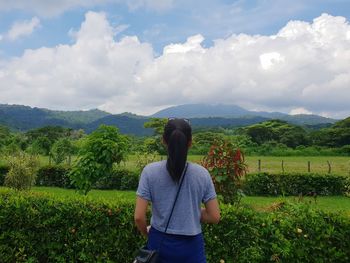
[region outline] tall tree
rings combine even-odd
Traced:
[[[94,184],[101,178],[108,175],[112,172],[113,164],[116,163],[118,164],[125,159],[129,148],[128,138],[125,136],[119,133],[118,129],[113,126],[102,125],[87,137],[85,143],[80,151],[78,159],[74,166],[70,175],[73,183],[80,191],[86,195],[91,189]]]

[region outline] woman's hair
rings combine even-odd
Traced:
[[[192,130],[189,122],[183,119],[170,119],[167,123],[164,129],[163,137],[164,141],[167,145],[168,157],[166,166],[169,173],[173,180],[177,182],[180,180],[181,176],[186,164],[189,143],[192,139]]]

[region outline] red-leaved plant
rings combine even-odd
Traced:
[[[224,203],[235,203],[240,200],[239,192],[240,186],[240,178],[246,174],[247,166],[245,163],[244,156],[243,152],[232,143],[228,141],[215,141],[211,147],[207,155],[202,159],[202,164],[210,173],[217,192],[221,196]]]

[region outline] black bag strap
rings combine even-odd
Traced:
[[[181,191],[182,183],[183,183],[186,172],[187,171],[188,163],[186,163],[184,170],[182,174],[180,184],[178,189],[177,192],[172,208],[171,212],[169,216],[165,230],[164,234],[167,230],[173,213],[175,206],[179,195],[180,189]]]
[[[174,202],[167,222],[164,234],[166,234],[166,232],[168,228],[173,212],[179,195],[180,189],[181,191],[182,183],[183,183],[186,172],[187,171],[188,163],[186,163],[186,164],[181,177],[180,182],[179,188],[178,188]],[[160,243],[158,247],[158,252],[159,252],[164,240],[165,236],[163,236]]]

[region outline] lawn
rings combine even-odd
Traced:
[[[246,156],[246,162],[248,166],[248,172],[258,172],[258,160],[261,160],[261,171],[266,172],[282,172],[282,160],[284,163],[284,168],[285,172],[308,172],[308,161],[310,161],[311,167],[311,172],[320,173],[328,173],[328,166],[327,161],[329,161],[331,165],[331,172],[337,174],[346,175],[350,175],[350,157],[324,156],[316,156],[312,157],[308,156],[307,157],[299,156],[278,157],[272,156]],[[132,170],[136,169],[136,165],[137,155],[129,155],[127,161],[120,164],[120,165]],[[190,155],[188,160],[195,162],[200,162],[204,156],[199,155]],[[40,164],[45,165],[49,163],[49,158],[46,156],[40,156]],[[159,156],[157,160],[162,160],[166,158],[165,156]],[[72,157],[72,162],[76,159],[76,155]],[[4,160],[0,160],[0,164],[6,163]]]
[[[325,156],[305,157],[301,156],[293,157],[256,156],[246,156],[246,162],[248,166],[248,172],[258,172],[258,160],[261,160],[261,171],[266,172],[282,172],[282,159],[284,163],[284,168],[285,172],[308,172],[308,161],[310,161],[310,171],[317,173],[328,173],[328,166],[327,161],[329,161],[331,165],[331,172],[335,174],[346,175],[350,175],[350,157]],[[128,161],[124,164],[127,168],[131,168],[135,167],[136,160],[136,156],[132,155],[128,157]],[[200,162],[204,156],[199,155],[190,155],[188,160],[195,162]],[[159,160],[165,159],[164,155],[163,157],[159,157]]]
[[[310,197],[305,197],[301,200],[297,197],[263,197],[247,196],[242,198],[242,203],[250,206],[257,210],[268,210],[274,203],[288,200],[290,201],[301,202],[309,204],[314,207],[325,210],[329,211],[338,212],[344,212],[350,216],[350,198],[341,196],[318,197],[315,202],[314,198]],[[106,200],[112,202],[122,199],[126,199],[131,201],[135,201],[135,191],[128,191],[106,190],[93,190],[88,193],[88,197],[95,199],[99,199]],[[38,192],[42,192],[49,193],[55,196],[61,197],[79,195],[73,190],[65,189],[61,188],[49,187],[34,187],[31,191]]]

